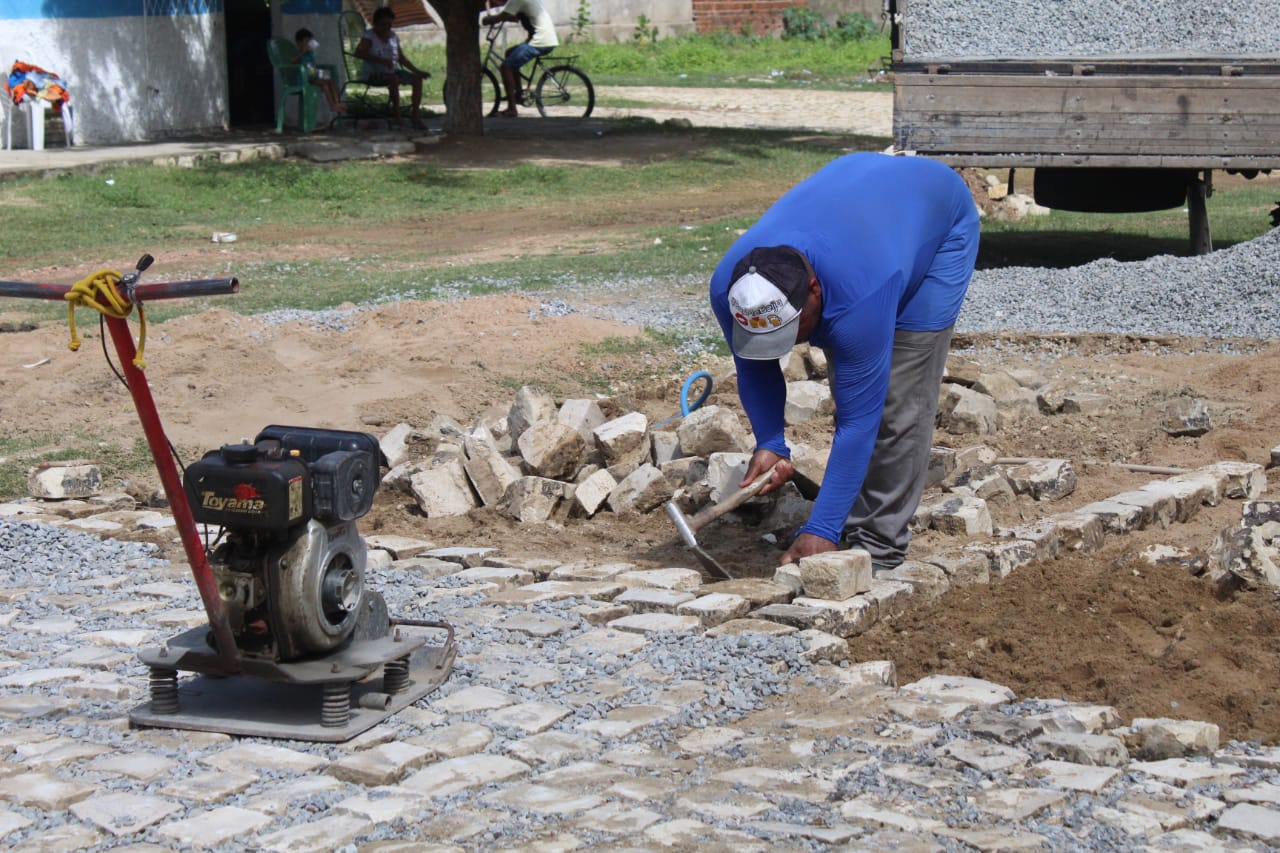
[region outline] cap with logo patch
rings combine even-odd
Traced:
[[[795,345],[799,329],[799,317],[808,297],[811,267],[802,253],[788,246],[754,248],[735,265],[728,294],[729,306],[734,322],[731,346],[738,357],[751,360],[776,360],[788,353]]]

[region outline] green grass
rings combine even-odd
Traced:
[[[889,84],[874,82],[874,70],[890,52],[887,34],[854,41],[831,38],[812,41],[718,33],[706,35],[688,34],[642,43],[610,43],[590,41],[567,41],[551,55],[576,56],[575,63],[587,72],[596,86],[652,85],[661,86],[800,86],[837,89],[890,89]],[[445,66],[444,45],[406,46],[406,50],[419,67],[442,70]]]
[[[85,435],[72,436],[48,434],[17,440],[7,437],[0,438],[0,500],[28,494],[27,483],[27,471],[41,463],[75,460],[91,460],[99,465],[104,485],[108,491],[117,491],[124,482],[149,478],[154,469],[145,439],[139,438],[124,446]]]
[[[189,277],[237,276],[244,285],[239,297],[153,303],[148,314],[157,320],[217,305],[248,314],[282,308],[324,309],[349,301],[362,303],[549,287],[568,282],[705,273],[746,222],[636,227],[610,252],[580,253],[573,249],[516,260],[454,267],[447,264],[449,241],[442,237],[371,250],[357,242],[340,256],[297,260],[294,243],[325,241],[342,246],[344,229],[423,223],[424,232],[444,226],[455,215],[510,207],[514,199],[529,210],[553,204],[572,218],[576,201],[680,192],[691,186],[733,182],[745,169],[788,186],[821,167],[831,156],[827,147],[789,142],[784,133],[721,131],[698,134],[704,143],[690,158],[616,167],[518,165],[491,169],[447,169],[428,163],[348,162],[323,166],[295,161],[268,161],[178,169],[150,166],[121,167],[103,175],[68,175],[52,180],[24,178],[0,182],[0,207],[23,211],[0,232],[0,262],[7,268],[86,265],[127,270],[142,252],[179,254],[183,245],[206,245],[212,231],[236,231],[254,254],[242,260],[233,254],[223,267],[182,270]],[[41,320],[63,320],[66,311],[62,303],[25,301],[22,308]],[[591,212],[583,212],[580,226],[589,232]],[[50,232],[61,235],[55,247],[44,239]],[[280,246],[280,260],[270,260],[273,246]],[[547,245],[558,246],[556,234],[550,233]]]
[[[987,220],[983,224],[978,268],[1016,266],[1070,267],[1102,258],[1131,262],[1161,254],[1183,256],[1189,254],[1189,226],[1185,209],[1177,208],[1163,211],[1121,214],[1096,214],[1054,210],[1048,215],[1010,223]],[[1207,205],[1214,247],[1219,249],[1257,238],[1269,228],[1269,212],[1277,203],[1279,189],[1274,182],[1265,185],[1248,183],[1215,190]]]

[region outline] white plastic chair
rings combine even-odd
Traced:
[[[48,101],[32,99],[24,102],[28,133],[28,147],[35,150],[44,149],[44,125],[45,113],[53,107]],[[4,148],[12,151],[12,128],[13,116],[19,107],[14,105],[6,92],[0,99],[4,105]],[[61,115],[63,123],[66,146],[71,148],[74,144],[74,112],[70,103],[65,103],[62,108]]]

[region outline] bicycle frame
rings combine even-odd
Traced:
[[[553,54],[539,55],[515,71],[517,85],[516,102],[523,106],[536,106],[541,115],[584,118],[590,115],[594,106],[594,89],[587,75],[573,64],[576,56]],[[486,34],[487,48],[482,63],[482,74],[494,90],[493,105],[488,114],[495,115],[502,109],[502,102],[510,99],[510,93],[506,92],[503,64],[507,54],[506,22],[499,21],[488,25]]]

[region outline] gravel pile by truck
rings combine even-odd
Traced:
[[[1109,55],[1126,59],[1173,57],[1280,56],[1280,29],[1275,26],[1277,10],[1274,0],[1222,0],[1212,3],[1192,3],[1185,0],[1150,0],[1129,13],[1112,3],[1095,0],[1055,0],[1046,3],[1033,0],[909,0],[910,27],[904,32],[904,56],[907,61],[940,60],[962,56],[968,59],[1068,58],[1087,57],[1098,60]]]

